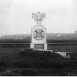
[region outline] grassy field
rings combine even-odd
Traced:
[[[38,51],[26,50],[26,49],[22,51],[21,49],[17,48],[1,48],[0,51],[0,76],[7,76],[5,75],[10,76],[14,76],[12,75],[17,76],[77,76],[77,61],[74,57],[73,59],[69,58],[65,58],[61,56],[61,55],[57,53],[53,53],[49,51]]]

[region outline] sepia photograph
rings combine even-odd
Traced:
[[[77,0],[0,0],[0,76],[77,76]]]

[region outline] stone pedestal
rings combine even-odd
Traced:
[[[46,28],[42,25],[34,25],[36,26],[32,27],[31,31],[32,35],[30,48],[37,49],[42,49],[47,50],[46,35]]]

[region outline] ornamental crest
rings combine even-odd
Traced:
[[[37,40],[42,40],[44,37],[44,31],[42,29],[38,29],[34,31],[34,38]]]

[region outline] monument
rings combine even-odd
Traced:
[[[41,13],[39,12],[37,13],[32,13],[32,19],[34,19],[37,23],[37,25],[33,25],[35,26],[31,28],[31,32],[32,36],[31,39],[31,43],[30,48],[37,49],[42,49],[47,50],[46,36],[46,29],[43,24],[42,26],[41,23],[45,17],[45,13]]]

